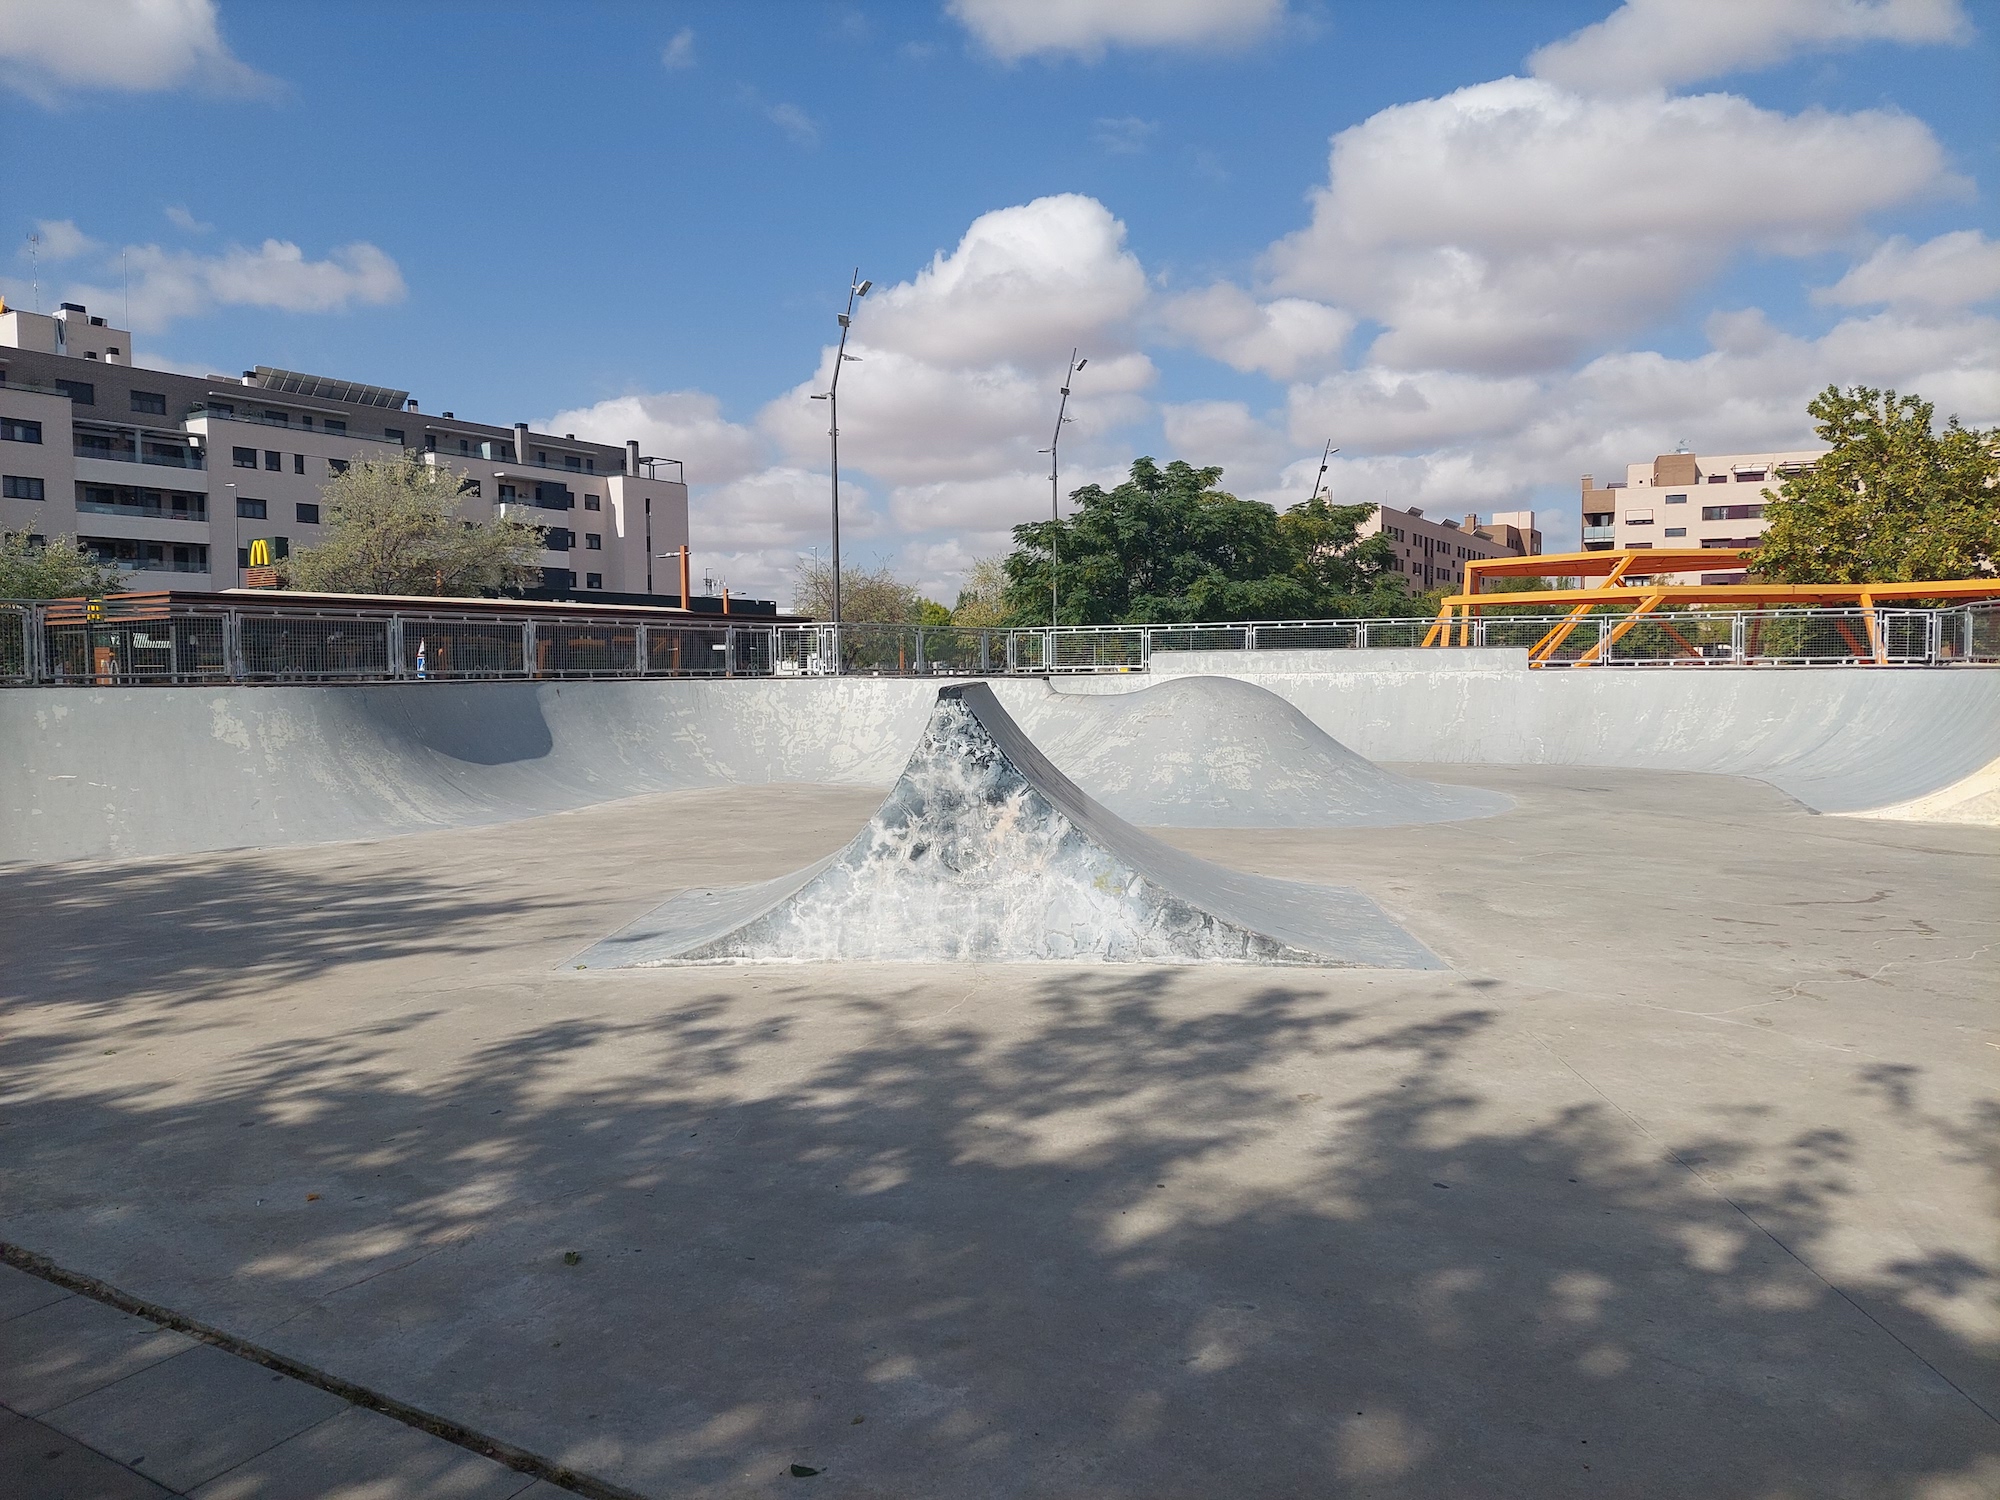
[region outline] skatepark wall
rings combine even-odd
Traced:
[[[324,841],[501,821],[653,792],[729,784],[795,782],[888,787],[927,723],[938,679],[850,678],[378,684],[356,686],[12,689],[0,693],[0,861],[102,859]],[[1172,678],[1220,674],[1270,690],[1359,755],[1375,761],[1594,765],[1759,776],[1819,812],[1859,812],[1935,797],[1981,772],[2000,750],[2000,672],[1977,669],[1600,669],[1530,672],[1520,651],[1190,653],[1136,675],[995,681],[994,690],[1030,735],[1057,741],[1066,696],[1135,690]]]

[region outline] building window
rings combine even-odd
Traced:
[[[517,499],[516,487],[509,483],[501,483],[498,487],[497,493],[498,501],[503,504],[513,502]]]
[[[282,472],[282,453],[280,452],[266,450],[264,454],[264,467],[267,471]]]
[[[232,447],[232,463],[234,467],[250,469],[254,470],[257,466],[257,452],[254,448],[238,447]]]
[[[1680,494],[1668,494],[1664,499],[1665,504],[1686,504],[1688,499],[1686,493]]]
[[[435,433],[426,433],[424,439],[424,446],[427,452],[435,452],[437,448],[437,438]]]
[[[395,442],[400,445],[405,442],[405,432],[399,429],[384,428],[384,440]]]
[[[53,382],[57,389],[64,393],[77,405],[94,405],[94,383],[58,379]]]
[[[582,462],[580,457],[576,455],[565,455],[564,462],[565,469],[578,471],[582,470]]]
[[[318,503],[298,502],[295,506],[295,515],[298,522],[315,525],[320,524],[320,507]]]
[[[601,573],[586,573],[586,587],[590,589],[602,589],[603,585]]]
[[[1629,526],[1638,525],[1652,525],[1654,521],[1653,513],[1649,510],[1642,511],[1627,511],[1624,516],[1624,523]]]
[[[1706,482],[1710,484],[1718,484],[1727,482],[1729,475],[1717,473],[1706,476]]]
[[[560,551],[569,551],[574,547],[575,539],[573,532],[565,528],[550,528],[545,535],[544,545],[547,550]]]
[[[1765,470],[1759,469],[1757,470],[1738,470],[1734,476],[1736,482],[1763,482],[1767,476]]]
[[[42,423],[35,421],[0,417],[0,440],[37,444],[42,443]]]
[[[537,450],[535,456],[535,460],[538,465],[545,465],[547,461],[547,455],[545,451]]]
[[[306,472],[305,465],[305,455],[301,454],[293,454],[294,464],[293,473],[302,475]]]
[[[261,499],[239,498],[236,503],[237,516],[241,518],[262,519],[267,518],[267,503]]]
[[[274,425],[289,425],[289,414],[285,411],[266,409],[262,412],[262,416],[265,421]]]
[[[1706,506],[1702,507],[1702,520],[1709,521],[1753,519],[1762,519],[1765,513],[1765,506],[1761,504]]]
[[[309,430],[313,427],[313,416],[309,413],[302,413],[300,416],[300,422],[302,427]]]
[[[325,431],[331,435],[344,435],[347,429],[347,425],[344,419],[326,418],[323,424]]]
[[[1650,542],[1632,542],[1627,544],[1628,548],[1632,550],[1651,550],[1654,545]]]
[[[1668,538],[1684,538],[1687,534],[1687,527],[1669,527],[1664,529],[1664,536]]]
[[[249,548],[240,546],[237,550],[237,565],[239,569],[247,569],[249,565]]]
[[[601,511],[601,500],[599,496],[586,494],[584,498],[584,508],[589,511]]]
[[[166,399],[164,394],[134,390],[130,394],[130,403],[132,412],[159,415],[164,415],[166,410]]]
[[[602,550],[602,539],[601,534],[585,534],[585,544],[586,550]]]
[[[40,477],[7,475],[0,482],[0,493],[4,493],[5,498],[41,501],[45,498],[44,480]]]
[[[463,479],[459,493],[479,498],[482,494],[482,482],[476,479]]]
[[[349,467],[349,461],[341,459],[327,459],[329,474],[338,475],[346,473]]]

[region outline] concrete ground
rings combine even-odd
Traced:
[[[1444,974],[1274,969],[775,967],[576,974],[565,961],[681,885],[774,877],[838,846],[874,809],[870,791],[764,787],[667,794],[514,824],[316,848],[9,870],[0,892],[0,1239],[344,1379],[644,1495],[1015,1496],[1990,1496],[2000,1491],[1997,1145],[2000,1141],[2000,833],[1814,817],[1760,782],[1573,768],[1424,770],[1517,798],[1501,817],[1416,828],[1172,834],[1181,847],[1259,873],[1357,884],[1456,967]]]

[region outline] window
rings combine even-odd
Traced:
[[[257,449],[244,447],[232,447],[232,463],[234,467],[252,469],[257,468]]]
[[[458,441],[458,450],[461,455],[469,455],[471,451],[471,447],[469,439],[462,437]]]
[[[249,565],[249,548],[240,546],[237,550],[237,565],[239,569],[247,569]]]
[[[514,502],[517,498],[516,486],[509,483],[501,483],[498,487],[498,499],[500,503]]]
[[[7,475],[0,482],[0,491],[6,498],[44,501],[44,480],[40,477]]]
[[[344,419],[326,418],[323,424],[326,433],[333,435],[344,435],[347,429],[347,425]]]
[[[585,468],[587,472],[594,473],[594,457],[586,457],[585,462]]]
[[[132,412],[160,415],[164,415],[166,410],[165,394],[134,390],[130,394],[130,404]]]
[[[424,437],[424,446],[427,452],[435,452],[437,448],[437,438],[435,433],[426,433]]]
[[[267,503],[261,499],[239,498],[236,503],[236,512],[239,518],[262,519],[267,518]]]
[[[306,429],[311,429],[313,425],[313,419],[311,413],[302,413],[300,417],[301,426]]]
[[[330,474],[337,475],[347,473],[349,466],[349,460],[329,458],[327,462]]]
[[[404,444],[405,438],[404,430],[399,429],[384,428],[384,439],[400,444]]]
[[[285,411],[266,409],[262,412],[263,421],[275,425],[289,425],[289,414]]]
[[[1669,538],[1684,538],[1687,534],[1687,527],[1669,527],[1664,530],[1664,535]]]
[[[267,471],[282,472],[282,453],[280,452],[266,450],[264,454],[264,467]]]
[[[1708,521],[1754,519],[1762,519],[1765,513],[1765,506],[1761,504],[1742,504],[1738,505],[1703,506],[1701,519]]]
[[[467,478],[462,481],[459,493],[466,494],[479,498],[483,493],[481,480]]]
[[[293,454],[294,463],[293,470],[295,474],[303,475],[306,471],[305,465],[306,456],[302,454]]]
[[[565,469],[578,471],[582,470],[582,459],[576,455],[565,455],[564,460]]]
[[[1654,545],[1650,542],[1632,542],[1627,544],[1628,548],[1632,550],[1651,550]]]
[[[99,354],[93,351],[86,351],[83,357],[89,360],[97,360],[100,358]]]
[[[1729,475],[1718,473],[1706,476],[1706,482],[1710,484],[1718,484],[1727,482]]]
[[[0,440],[39,444],[43,441],[41,422],[0,417]]]
[[[602,550],[602,539],[601,534],[585,534],[585,550]]]
[[[1652,525],[1654,521],[1653,513],[1649,510],[1636,510],[1625,512],[1624,521],[1627,526],[1642,525]]]
[[[295,506],[295,515],[297,522],[316,525],[320,523],[320,507],[318,503],[299,502]]]
[[[601,500],[599,496],[586,494],[584,498],[584,508],[588,511],[601,511]]]
[[[575,537],[573,532],[565,528],[551,528],[546,531],[544,545],[547,550],[560,551],[569,551],[575,546]]]
[[[586,587],[590,589],[602,589],[603,585],[601,573],[586,573]]]
[[[94,383],[58,379],[53,382],[55,386],[72,400],[73,404],[82,405],[94,405]]]
[[[546,464],[547,460],[547,455],[545,451],[537,450],[535,456],[535,460],[538,465]]]
[[[1686,504],[1688,499],[1686,493],[1680,494],[1669,494],[1664,497],[1664,503],[1669,505],[1676,504]]]
[[[1734,477],[1737,482],[1763,482],[1766,478],[1766,471],[1762,469],[1736,471]]]

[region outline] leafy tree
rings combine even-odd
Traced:
[[[288,586],[305,591],[453,596],[522,589],[540,581],[541,529],[498,517],[485,521],[468,520],[460,514],[460,498],[468,485],[463,476],[409,454],[399,459],[358,461],[322,487],[328,528],[321,544],[294,552],[286,568]]]
[[[1218,488],[1222,469],[1136,459],[1125,482],[1109,491],[1092,484],[1072,492],[1077,510],[1067,519],[1015,527],[1016,548],[1005,561],[1008,610],[1017,622],[1047,621],[1053,543],[1060,624],[1158,623],[1314,617],[1388,587],[1390,549],[1386,539],[1357,540],[1357,530],[1374,506],[1337,507],[1316,499],[1279,514],[1269,505],[1240,499]]]
[[[1954,415],[1939,432],[1933,428],[1934,406],[1916,396],[1856,386],[1844,392],[1831,384],[1808,405],[1819,436],[1831,449],[1810,471],[1784,480],[1776,497],[1766,490],[1768,527],[1752,564],[1760,576],[1780,582],[1898,582],[1993,576],[2000,546],[2000,430],[1966,429]]]
[[[70,536],[58,536],[44,543],[25,532],[0,533],[0,599],[49,599],[110,594],[125,590],[124,573],[114,564],[102,562]]]
[[[916,588],[896,578],[886,563],[871,572],[843,565],[841,572],[841,614],[844,623],[939,623],[922,619],[925,601]],[[816,556],[799,560],[794,582],[793,601],[795,611],[823,621],[832,619],[832,569],[827,561]]]
[[[951,614],[952,624],[964,628],[999,628],[1015,623],[1007,605],[1008,578],[1003,558],[984,558],[975,562],[969,572]]]

